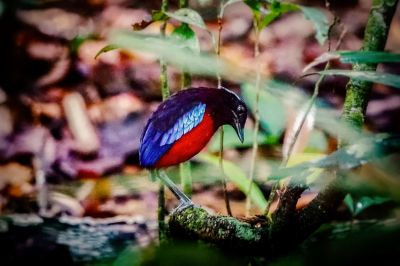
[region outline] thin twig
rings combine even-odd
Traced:
[[[183,192],[189,197],[191,197],[193,189],[193,185],[191,171],[191,166],[190,161],[180,163],[179,167],[181,183]],[[181,90],[182,90],[191,85],[191,77],[190,73],[186,72],[184,68],[182,69],[181,80]],[[180,0],[179,3],[179,8],[187,8],[188,6],[188,0]]]
[[[256,161],[258,149],[257,135],[258,137],[260,119],[259,112],[260,87],[261,70],[260,63],[260,58],[259,53],[260,55],[259,45],[260,31],[256,19],[254,19],[255,38],[254,51],[254,56],[256,60],[256,68],[257,66],[255,88],[256,92],[256,98],[254,114],[255,121],[253,138],[252,155],[250,165],[250,183],[247,191],[246,206],[246,216],[248,216],[250,212],[251,206],[251,197],[250,197],[254,180]]]
[[[233,216],[231,208],[228,194],[227,189],[227,178],[225,173],[223,164],[224,154],[224,130],[222,126],[219,131],[220,133],[220,138],[219,161],[219,165],[222,176],[221,181],[222,185],[225,204],[226,209],[229,216]],[[218,24],[218,31],[217,42],[216,53],[218,57],[220,57],[221,43],[221,35],[223,24],[222,26],[223,12],[224,7],[222,1],[221,2],[220,11],[218,17],[217,16]],[[221,75],[217,71],[218,88],[222,88],[222,82]]]
[[[165,189],[164,185],[160,182],[159,188],[158,199],[158,214],[159,236],[159,242],[165,241],[166,237],[166,229],[165,218],[166,214],[165,197]],[[165,100],[169,97],[170,94],[168,84],[167,69],[167,65],[161,57],[160,62],[160,67],[161,71],[160,76],[162,99]],[[161,25],[160,30],[161,35],[165,38],[166,32],[166,27],[167,23],[165,20]],[[168,8],[168,0],[162,0],[161,11],[166,12]]]
[[[294,136],[291,140],[288,151],[286,155],[284,155],[283,161],[281,167],[286,167],[291,156],[300,133],[315,102],[319,93],[320,85],[325,77],[325,75],[321,75],[315,85],[313,93],[309,101],[306,109],[299,125],[295,132]],[[270,218],[270,208],[273,201],[276,195],[276,192],[279,188],[279,181],[273,185],[271,190],[265,211],[265,215]],[[329,28],[328,33],[328,53],[331,49],[331,34],[333,29],[337,24],[341,25],[340,19],[335,15],[334,19]],[[343,39],[347,31],[347,30],[344,26],[337,43],[335,47],[335,51],[339,48]],[[328,61],[323,69],[325,70],[329,69],[330,65],[330,61]],[[325,6],[329,9],[330,5],[329,1],[325,1]],[[317,73],[311,73],[299,77],[302,78],[308,75],[319,74]],[[299,80],[297,78],[296,82]]]

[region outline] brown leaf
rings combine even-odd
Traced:
[[[151,20],[143,20],[137,23],[132,24],[132,27],[134,31],[137,31],[145,29],[146,27],[152,23],[154,22]]]

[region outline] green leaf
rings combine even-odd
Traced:
[[[280,169],[271,174],[272,178],[270,179],[278,180],[290,176],[299,174],[300,172],[307,171],[311,168],[333,169],[340,170],[349,170],[360,166],[379,158],[382,158],[388,155],[399,152],[400,148],[400,136],[396,135],[390,136],[386,134],[379,134],[372,137],[366,137],[359,140],[353,144],[342,148],[330,154],[319,160],[310,161],[298,164],[298,165],[291,167]]]
[[[323,152],[327,150],[328,146],[328,142],[326,137],[322,131],[314,129],[311,133],[306,149],[307,152],[315,152],[315,151],[319,152]]]
[[[113,44],[109,44],[111,45],[108,45],[104,47],[95,55],[95,59],[97,59],[97,57],[104,53],[117,49],[121,48],[120,47],[120,46]]]
[[[389,201],[391,200],[389,198],[377,196],[371,197],[363,196],[365,197],[362,197],[355,203],[354,208],[354,214],[355,216],[359,214],[369,207],[376,205],[380,205]]]
[[[345,205],[346,205],[353,216],[354,216],[355,211],[354,206],[354,201],[351,195],[352,194],[347,194],[344,199],[344,201]]]
[[[166,21],[168,18],[168,16],[163,12],[159,10],[153,10],[152,13],[152,21]]]
[[[349,77],[354,79],[376,83],[378,83],[390,86],[397,88],[400,88],[400,76],[398,75],[391,74],[387,73],[381,73],[373,71],[363,71],[347,70],[343,70],[331,69],[333,70],[328,70],[317,72],[323,75],[340,75]]]
[[[383,63],[396,62],[400,62],[400,54],[396,54],[387,52],[371,51],[339,51],[334,54],[338,54],[340,57],[340,61],[344,63]]]
[[[252,10],[253,14],[256,13],[258,14],[261,13],[262,9],[262,4],[265,4],[265,1],[255,0],[244,0],[244,3]]]
[[[75,38],[71,40],[70,45],[69,45],[71,53],[76,54],[79,48],[85,41],[90,40],[95,40],[96,38],[96,36],[92,34],[88,34],[90,35],[79,35],[75,37]]]
[[[328,36],[329,26],[330,28],[329,23],[327,18],[323,12],[315,8],[310,7],[306,7],[300,5],[298,6],[303,13],[306,19],[310,20],[314,25],[314,27],[316,31],[316,38],[321,45],[327,40]]]
[[[181,44],[183,48],[188,48],[192,50],[193,51],[200,52],[200,47],[198,39],[195,33],[190,27],[187,23],[182,23],[179,27],[175,28],[173,32],[172,33],[172,37],[176,38],[177,41]]]
[[[263,88],[260,92],[259,105],[260,125],[268,132],[272,135],[277,137],[281,135],[285,127],[287,119],[285,109],[281,101],[276,97]],[[249,83],[245,83],[242,87],[242,96],[245,102],[251,111],[255,112],[256,100],[256,91],[253,86]]]
[[[247,194],[250,184],[250,180],[246,176],[242,169],[230,161],[224,160],[223,163],[225,175],[244,193]],[[253,203],[258,206],[259,209],[264,210],[266,206],[267,202],[264,196],[259,188],[257,184],[253,183],[250,197]],[[202,153],[197,156],[197,158],[207,163],[214,165],[215,167],[219,167],[219,157],[204,153]]]
[[[352,194],[347,194],[344,200],[344,202],[349,209],[353,216],[356,216],[361,213],[368,208],[375,205],[380,205],[387,202],[391,201],[391,199],[385,197],[375,196],[371,197],[367,196],[364,196],[358,199],[354,199],[351,195]]]
[[[274,21],[282,15],[289,12],[299,10],[299,8],[296,4],[274,1],[269,7],[268,13],[263,17],[262,21],[259,25],[260,30],[264,28]]]
[[[254,132],[252,129],[244,128],[244,134],[245,138],[243,143],[240,142],[238,138],[236,133],[231,126],[224,126],[224,149],[242,148],[246,148],[251,147],[253,143]],[[259,145],[274,144],[280,140],[271,136],[266,135],[260,132],[257,137],[257,141]],[[220,132],[217,132],[213,137],[210,142],[208,146],[208,150],[212,152],[217,152],[220,148]]]
[[[186,23],[203,29],[207,29],[205,24],[200,14],[194,10],[187,8],[182,8],[174,12],[165,12],[165,14],[172,18],[184,23]]]
[[[375,51],[339,51],[335,52],[331,52],[323,53],[310,63],[303,69],[303,73],[314,67],[318,65],[334,59],[339,59],[343,63],[381,63],[400,62],[400,54],[396,54],[392,53]]]

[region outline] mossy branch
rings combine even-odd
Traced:
[[[279,204],[273,224],[264,219],[255,223],[242,221],[232,217],[211,215],[201,208],[195,207],[188,208],[174,212],[171,216],[169,222],[170,231],[173,236],[203,240],[226,248],[241,249],[245,248],[253,252],[261,252],[265,255],[276,254],[296,245],[306,238],[324,223],[329,221],[343,199],[345,192],[340,182],[342,175],[338,174],[336,179],[317,195],[308,206],[300,211],[296,211],[295,207],[298,200],[305,187],[290,183],[284,195],[279,198],[283,202]],[[391,20],[398,0],[374,0],[365,32],[363,50],[372,51],[380,51],[384,49]],[[349,80],[342,119],[360,129],[362,127],[371,87],[371,83]],[[353,66],[355,70],[375,70],[377,65],[361,64]],[[279,217],[286,217],[283,221]],[[278,213],[285,213],[283,216]],[[333,172],[328,174],[337,174]]]
[[[170,233],[175,237],[196,240],[202,240],[229,249],[245,249],[254,252],[263,250],[268,242],[267,220],[260,220],[254,223],[239,220],[233,217],[227,216],[212,215],[203,209],[198,207],[193,206],[174,212],[169,221]]]
[[[391,21],[398,1],[396,0],[374,0],[371,9],[365,31],[362,51],[380,51],[384,50]],[[347,89],[343,111],[343,120],[352,125],[357,129],[361,129],[364,123],[365,113],[367,106],[372,85],[372,83],[353,79],[347,84],[346,90]],[[353,70],[362,71],[375,71],[377,66],[376,64],[353,64]]]

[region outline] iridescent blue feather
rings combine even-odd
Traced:
[[[153,167],[157,162],[171,147],[176,141],[189,132],[201,122],[204,116],[206,104],[197,102],[191,105],[189,110],[177,109],[175,105],[168,109],[168,105],[162,110],[163,114],[162,118],[156,114],[150,119],[142,137],[142,144],[140,148],[140,164],[145,167]],[[173,120],[167,120],[171,116],[176,118]]]

